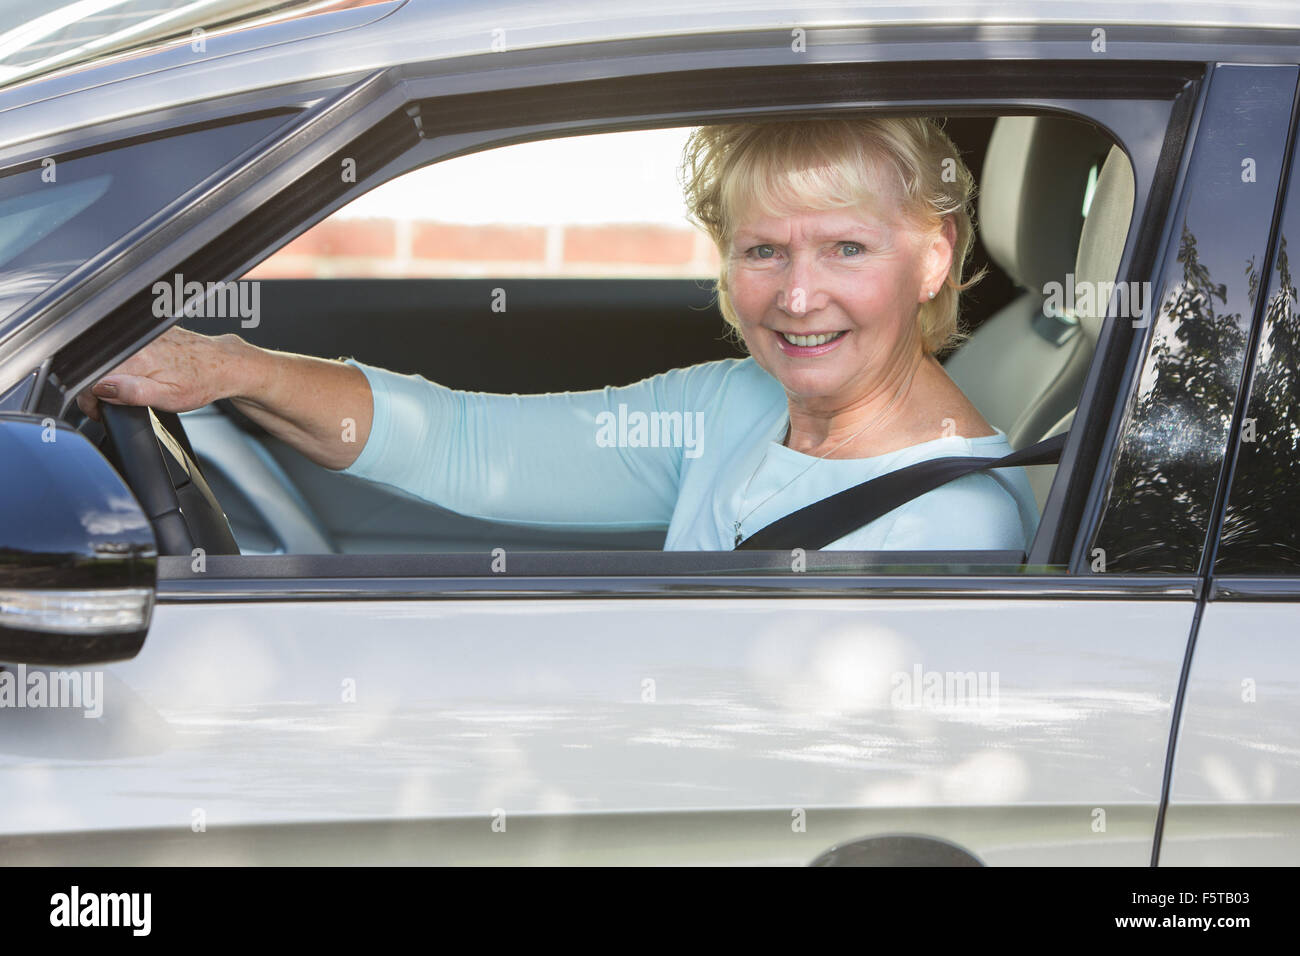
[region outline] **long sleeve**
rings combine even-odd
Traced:
[[[373,421],[368,441],[356,461],[342,472],[390,485],[464,515],[529,525],[633,530],[667,527],[678,499],[684,456],[696,457],[703,452],[705,407],[734,360],[707,363],[660,374],[628,386],[541,395],[510,395],[452,390],[417,375],[403,375],[349,360],[366,375],[373,396]]]

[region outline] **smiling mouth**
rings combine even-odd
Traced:
[[[847,334],[847,330],[842,330],[837,332],[807,335],[797,335],[783,332],[779,333],[789,344],[801,347],[814,347],[824,345],[836,340]]]

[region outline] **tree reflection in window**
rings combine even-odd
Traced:
[[[1105,519],[1094,541],[1093,559],[1100,556],[1105,563],[1096,571],[1195,573],[1206,538],[1216,482],[1232,418],[1248,330],[1240,311],[1229,311],[1230,294],[1226,284],[1216,283],[1199,255],[1197,237],[1184,222],[1177,259],[1182,268],[1181,280],[1163,300],[1135,403],[1126,422]]]
[[[1300,310],[1289,264],[1285,232],[1280,238],[1251,385],[1217,563],[1216,573],[1300,574],[1300,424]],[[1260,286],[1258,273],[1251,275],[1251,297],[1254,302]]]

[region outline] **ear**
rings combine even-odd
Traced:
[[[956,226],[951,216],[945,216],[940,225],[930,236],[924,250],[923,285],[919,293],[918,301],[929,301],[929,291],[937,292],[943,285],[950,271],[955,253],[956,243]]]

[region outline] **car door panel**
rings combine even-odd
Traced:
[[[1251,280],[1262,293],[1246,374],[1247,385],[1233,423],[1229,488],[1218,520],[1216,549],[1206,562],[1215,569],[1196,638],[1183,703],[1160,854],[1161,865],[1294,865],[1300,858],[1300,663],[1294,638],[1300,621],[1300,567],[1296,546],[1300,536],[1300,512],[1295,493],[1300,471],[1296,437],[1300,424],[1300,324],[1297,320],[1297,295],[1289,259],[1289,243],[1300,231],[1300,180],[1293,132],[1289,177],[1271,256],[1251,265]]]
[[[9,862],[57,862],[66,851],[82,862],[232,862],[347,859],[359,862],[614,862],[807,863],[836,842],[882,832],[920,833],[953,841],[987,863],[1143,865],[1150,856],[1172,705],[1193,607],[1189,601],[930,599],[698,599],[675,600],[329,601],[188,602],[158,606],[144,654],[106,669],[105,707],[114,731],[66,718],[58,729],[64,755],[34,762],[13,752],[42,746],[38,719],[5,723],[2,856]],[[374,829],[412,843],[393,854],[392,841],[367,842]],[[78,754],[66,753],[68,727],[87,742]],[[307,826],[314,846],[307,852],[288,824]],[[94,858],[76,836],[89,831],[102,856]],[[492,828],[504,810],[505,833]],[[1132,631],[1112,626],[1120,614]]]
[[[1209,602],[1201,620],[1178,733],[1171,788],[1160,851],[1161,866],[1232,866],[1295,865],[1300,859],[1300,658],[1294,651],[1300,612],[1295,603],[1222,600]]]

